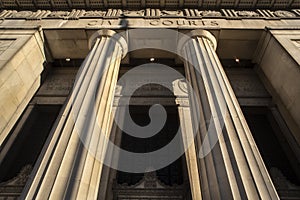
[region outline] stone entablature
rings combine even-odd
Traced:
[[[171,17],[180,18],[188,18],[186,19],[194,18],[196,19],[207,18],[234,19],[287,19],[300,18],[300,9],[284,10],[277,10],[257,9],[253,11],[245,10],[226,9],[216,10],[204,10],[192,9],[172,10],[156,9],[146,8],[148,9],[134,10],[109,9],[105,10],[78,10],[74,9],[70,11],[62,11],[39,10],[35,11],[25,10],[21,11],[11,10],[3,10],[0,14],[0,19],[25,19],[29,20],[52,19],[57,19],[74,20],[78,19],[101,18],[111,19],[118,18],[173,18]]]
[[[300,4],[298,0],[267,0],[242,0],[244,1],[236,0],[172,0],[129,0],[73,0],[51,0],[47,1],[43,0],[34,0],[30,1],[20,0],[0,0],[0,8],[11,9],[11,8],[20,10],[25,9],[54,9],[52,10],[79,8],[93,9],[106,8],[118,8],[137,9],[148,8],[146,7],[155,8],[171,8],[175,9],[186,8],[208,8],[212,9],[227,8],[252,9],[259,8],[284,9],[293,8],[298,8]]]

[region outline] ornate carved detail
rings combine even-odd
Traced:
[[[141,181],[134,185],[128,186],[128,184],[123,184],[121,185],[114,181],[114,189],[113,187],[115,199],[125,200],[130,199],[135,199],[138,195],[140,200],[147,199],[160,199],[169,200],[174,199],[183,200],[186,192],[186,188],[187,188],[185,184],[181,185],[176,185],[170,186],[166,185],[159,181],[159,180],[156,175],[156,172],[147,172],[149,173],[145,173],[143,178]]]
[[[91,18],[117,18],[121,16],[128,17],[154,18],[183,17],[181,18],[190,17],[196,18],[209,17],[217,17],[229,19],[232,18],[269,18],[267,19],[280,17],[285,18],[291,18],[300,17],[300,9],[294,9],[289,11],[281,10],[274,11],[258,9],[255,11],[242,10],[226,9],[221,9],[221,11],[209,10],[188,9],[182,10],[151,9],[133,10],[108,9],[106,10],[90,10],[86,11],[73,9],[72,11],[51,11],[47,10],[27,11],[3,10],[0,14],[0,19],[17,19],[21,18],[28,19],[45,19],[50,18],[68,19]]]
[[[28,165],[24,166],[16,177],[6,182],[0,184],[3,185],[8,186],[25,185],[27,181],[32,170],[32,166],[31,165]]]
[[[281,10],[277,10],[279,11],[275,11],[274,14],[278,17],[288,17],[288,18],[292,17],[296,17],[297,16],[293,13],[288,11]]]
[[[47,16],[50,18],[61,18],[65,19],[68,18],[68,17],[70,13],[71,12],[65,11],[52,11],[54,12],[50,12],[52,13]]]
[[[185,81],[186,80],[180,79],[178,82],[178,86],[183,92],[188,93],[187,85]]]
[[[217,11],[208,10],[206,11],[199,11],[200,16],[209,17],[218,17],[222,16],[221,12]]]
[[[27,165],[23,167],[18,175],[14,178],[6,182],[0,183],[0,199],[17,199],[17,198],[21,193],[27,181],[32,170],[32,166],[31,165]]]
[[[184,16],[183,11],[181,10],[162,10],[161,12],[161,16]]]
[[[30,17],[35,13],[31,11],[18,11],[20,12],[16,12],[12,14],[12,17],[15,18],[29,18]]]
[[[96,11],[87,11],[82,15],[85,17],[101,17],[105,16],[106,11],[105,13],[105,11],[100,11],[94,10]]]
[[[187,97],[188,95],[188,86],[185,80],[183,79],[177,79],[175,80],[174,80],[172,84],[173,84],[174,95],[178,97]]]
[[[140,17],[145,15],[145,10],[140,10],[134,11],[124,10],[123,13],[124,16],[129,17],[134,17],[139,16]]]
[[[11,0],[6,0],[1,3],[1,8],[7,9],[12,7],[15,9],[19,9],[31,7],[34,9],[38,9],[47,7],[48,8],[58,9],[62,7],[66,8],[66,9],[86,7],[86,8],[90,8],[102,6],[109,6],[113,8],[118,8],[125,5],[128,9],[143,8],[147,5],[154,7],[167,8],[181,8],[184,4],[185,1],[180,1],[176,0],[168,1],[163,0],[157,1],[136,1],[130,0],[98,1],[92,1],[88,3],[83,3],[86,1],[72,0],[64,1],[60,2],[54,1],[29,1],[21,0],[17,1]],[[217,9],[221,6],[233,8],[233,7],[241,9],[246,7],[246,6],[250,8],[252,3],[251,1],[224,1],[211,0],[209,1],[203,1],[201,7],[214,7],[212,8]],[[278,8],[282,9],[289,8],[295,8],[300,7],[296,0],[294,1],[280,0],[276,0],[275,3],[272,1],[258,1],[257,6],[259,7],[272,8],[270,9]],[[187,1],[188,6],[192,8],[199,8],[199,1],[193,1],[189,0],[191,1]]]
[[[143,178],[137,183],[133,185],[128,185],[127,183],[121,184],[119,184],[115,183],[115,188],[130,189],[128,188],[135,189],[154,189],[158,188],[161,189],[165,188],[166,189],[176,189],[176,188],[180,189],[184,188],[184,185],[177,185],[175,184],[171,186],[167,185],[166,185],[159,180],[156,174],[156,171],[151,171],[153,172],[147,172],[145,173]]]
[[[253,11],[237,11],[238,16],[243,17],[259,17],[259,14]]]
[[[158,179],[157,178],[155,170],[154,172],[151,172],[145,173],[144,178],[144,187],[147,188],[155,188],[157,187],[157,183]]]

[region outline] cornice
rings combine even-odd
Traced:
[[[285,9],[300,8],[300,2],[297,0],[276,0],[269,1],[247,0],[239,1],[241,0],[212,0],[208,1],[174,0],[170,1],[162,0],[143,0],[139,1],[125,0],[112,0],[114,1],[106,0],[46,0],[35,0],[31,1],[17,0],[0,0],[0,8],[5,9],[13,9],[22,10],[26,9],[33,10],[43,9],[58,10],[85,9],[106,9],[110,8],[115,9],[122,9],[120,8],[129,9],[159,8],[172,9],[194,8],[201,9],[219,9],[223,8],[240,9],[252,10],[257,8],[266,9]]]
[[[102,18],[106,19],[129,18],[144,18],[148,19],[163,18],[176,18],[199,19],[205,18],[226,19],[294,19],[300,19],[300,9],[282,10],[257,9],[252,11],[232,9],[210,10],[189,9],[177,10],[157,9],[145,8],[147,9],[134,10],[136,11],[118,9],[96,10],[86,10],[82,9],[78,10],[74,9],[70,11],[62,11],[39,10],[35,11],[25,10],[21,11],[13,10],[3,10],[0,14],[0,19],[23,19],[30,20],[53,19],[59,19],[72,20],[81,19]]]

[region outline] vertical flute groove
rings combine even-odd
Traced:
[[[200,181],[206,183],[201,185],[202,194],[207,199],[274,199],[278,199],[277,194],[262,160],[238,103],[228,80],[215,51],[216,45],[216,40],[209,32],[202,30],[191,31],[192,38],[183,40],[184,43],[182,47],[183,53],[188,62],[184,62],[187,79],[190,81],[196,94],[196,99],[190,99],[193,112],[200,112],[200,117],[192,113],[193,118],[193,123],[199,119],[202,123],[209,124],[205,126],[200,123],[199,135],[196,136],[196,149],[198,150],[205,145],[204,149],[210,145],[212,149],[205,158],[200,158],[199,164],[202,174]],[[207,189],[207,185],[211,186],[209,182],[214,179],[213,174],[217,175],[215,182],[220,190],[220,197],[214,196],[217,191],[217,187],[213,190]],[[216,145],[213,144],[214,139],[218,139]],[[213,171],[215,167],[215,173],[209,173],[209,169]],[[196,106],[201,107],[196,110]],[[210,155],[212,159],[208,159]]]
[[[41,176],[36,177],[29,189],[30,193],[25,197],[30,200],[32,196],[38,199],[96,199],[98,195],[98,189],[101,177],[102,163],[94,156],[99,156],[99,160],[105,153],[106,144],[99,140],[100,129],[107,136],[109,136],[112,121],[111,112],[114,91],[118,75],[121,60],[126,52],[123,48],[127,48],[123,38],[112,37],[115,33],[112,31],[97,32],[94,44],[91,51],[83,63],[78,73],[76,82],[72,91],[63,115],[56,128],[53,134],[62,135],[59,137],[55,137],[56,141],[53,141],[45,153],[50,155],[42,159],[43,167],[37,171]],[[92,156],[89,151],[91,147],[98,151]],[[119,38],[122,42],[118,42]]]

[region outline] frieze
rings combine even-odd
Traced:
[[[204,11],[199,11],[199,16],[208,17],[221,17],[222,15],[222,13],[218,11],[206,10]]]
[[[54,11],[52,12],[46,17],[51,18],[57,18],[68,19],[69,15],[70,17],[70,12],[66,11]]]
[[[95,17],[96,18],[105,16],[106,12],[104,11],[99,11],[95,10],[93,11],[88,11],[84,13],[82,17],[93,18]]]
[[[182,10],[172,10],[174,11],[170,10],[162,10],[161,13],[160,17],[161,16],[173,16],[177,17],[184,16],[184,14]]]
[[[246,18],[253,17],[259,17],[259,14],[257,12],[251,11],[238,11],[236,12],[238,16],[243,17],[248,17]]]
[[[213,18],[229,19],[236,18],[241,18],[239,19],[248,18],[278,19],[295,18],[300,18],[300,9],[284,10],[274,10],[274,11],[263,9],[257,9],[252,11],[246,10],[223,9],[219,10],[202,10],[194,9],[172,10],[168,10],[152,9],[149,8],[145,9],[132,11],[134,10],[109,9],[107,10],[76,10],[74,9],[70,11],[54,11],[44,10],[30,11],[3,10],[0,14],[0,19],[24,19],[29,20],[52,19],[57,19],[72,20],[83,18],[129,18],[131,17],[148,18]]]
[[[295,17],[297,16],[293,13],[288,11],[281,10],[277,10],[279,11],[275,11],[274,14],[278,17]]]
[[[143,17],[145,14],[145,10],[140,10],[134,11],[124,10],[122,14],[124,15],[122,16],[129,17]]]

